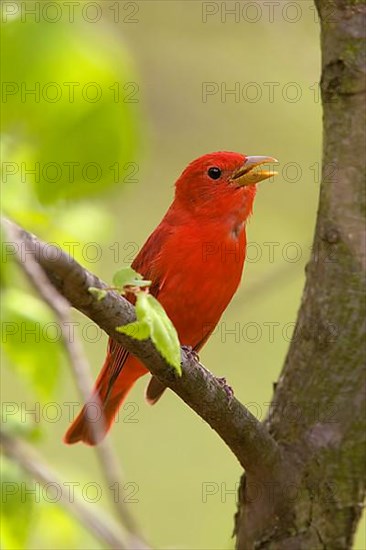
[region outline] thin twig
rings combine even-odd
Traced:
[[[50,282],[43,269],[37,262],[34,254],[26,253],[26,261],[23,261],[21,252],[23,243],[19,238],[13,225],[7,225],[7,233],[16,246],[17,253],[16,257],[19,264],[33,286],[52,310],[57,318],[59,323],[65,348],[74,374],[77,386],[85,403],[89,402],[92,386],[92,381],[89,364],[83,352],[80,342],[77,338],[70,338],[68,328],[71,322],[70,313],[70,306],[68,302],[56,289]],[[123,497],[123,486],[121,472],[109,440],[104,440],[95,448],[107,484],[110,489],[117,482],[120,490],[121,498],[115,499],[113,490],[110,494],[118,515],[123,525],[130,534],[129,545],[134,548],[143,549],[147,548],[140,533],[133,517],[130,513]],[[90,423],[96,440],[103,440],[104,427],[104,418],[102,414],[98,420]],[[93,396],[93,404],[97,404],[98,410],[102,410],[102,404],[97,402],[99,396]]]
[[[71,500],[69,492],[64,488],[69,485],[61,479],[55,471],[51,470],[35,452],[31,446],[0,430],[0,445],[3,452],[9,459],[15,462],[26,472],[43,486],[50,484],[55,485],[56,483],[60,496],[60,503],[67,509],[84,525],[86,529],[94,534],[103,544],[107,544],[112,548],[118,550],[129,550],[125,536],[111,519],[104,514],[103,510],[99,509],[97,513],[93,511],[91,506],[84,503],[78,495],[74,494]]]

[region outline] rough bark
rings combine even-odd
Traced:
[[[275,393],[266,425],[282,450],[283,464],[275,468],[265,479],[248,471],[242,478],[236,520],[237,548],[241,550],[256,548],[290,550],[328,548],[333,550],[351,548],[365,493],[365,436],[366,430],[365,391],[364,318],[365,250],[365,74],[365,4],[354,0],[316,0],[321,23],[322,69],[321,87],[324,115],[323,175],[312,256],[306,270],[306,282],[294,336]]]

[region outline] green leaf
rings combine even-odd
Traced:
[[[137,293],[136,310],[137,321],[121,327],[117,327],[116,330],[139,340],[150,338],[160,353],[166,360],[177,372],[180,377],[182,373],[181,368],[181,359],[179,339],[175,328],[161,305],[152,295],[145,292],[141,292]]]
[[[95,297],[98,301],[102,301],[106,296],[107,295],[107,291],[103,289],[95,287],[89,287],[88,290],[89,293]]]
[[[44,204],[54,204],[65,199],[74,199],[94,196],[102,193],[105,189],[120,186],[122,182],[137,181],[139,168],[134,161],[138,142],[137,127],[140,93],[129,55],[120,36],[101,28],[98,33],[92,33],[88,22],[78,17],[71,26],[66,17],[54,24],[41,17],[37,22],[20,16],[2,26],[4,44],[12,43],[11,52],[1,54],[2,77],[6,85],[6,108],[0,121],[1,129],[11,150],[3,159],[4,163],[9,162],[14,174],[8,176],[8,188],[21,176],[21,163],[28,170],[35,170],[33,174],[29,172],[23,182],[23,188],[32,186],[39,200]],[[31,42],[33,47],[31,52],[28,46]]]
[[[35,482],[29,481],[23,471],[14,463],[7,458],[3,456],[2,464],[1,502],[0,513],[2,540],[2,544],[4,548],[27,548],[30,536],[32,532],[32,522],[34,514],[34,496],[29,496],[25,497],[26,490],[33,488],[34,491]]]
[[[9,434],[26,440],[30,442],[35,442],[40,440],[43,435],[39,423],[36,422],[36,417],[29,414],[25,415],[23,410],[18,407],[14,408],[14,403],[4,403],[4,405],[1,416],[2,429],[9,433]],[[7,406],[10,405],[10,408]]]
[[[138,273],[130,267],[119,270],[115,273],[113,277],[113,282],[114,286],[121,288],[126,286],[130,286],[145,287],[150,285],[151,281],[144,280],[142,275]]]
[[[63,354],[61,330],[49,309],[41,300],[21,290],[11,288],[2,294],[2,329],[3,333],[2,342],[3,348],[11,363],[13,368],[19,376],[23,383],[28,384],[35,390],[42,401],[51,398],[55,389]]]
[[[140,292],[137,298],[136,307],[137,319],[140,315],[150,327],[150,336],[157,349],[170,365],[174,367],[181,377],[181,361],[180,344],[176,330],[160,303],[150,294]]]
[[[147,340],[150,336],[150,329],[149,325],[142,321],[136,321],[123,326],[121,326],[116,328],[116,331],[125,334],[130,337],[139,340]]]

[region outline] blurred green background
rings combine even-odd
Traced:
[[[316,213],[321,155],[321,109],[317,89],[320,67],[319,28],[312,2],[213,2],[184,1],[154,2],[75,2],[72,9],[63,2],[45,8],[47,2],[3,3],[2,47],[3,113],[2,119],[3,151],[2,200],[5,213],[48,241],[57,242],[107,282],[119,268],[128,266],[173,199],[173,183],[190,160],[210,151],[230,150],[252,155],[270,155],[280,159],[280,177],[261,185],[248,231],[250,244],[243,283],[200,359],[215,374],[226,377],[237,395],[260,419],[264,417],[287,350],[304,283],[304,267],[309,256]],[[134,484],[135,493],[129,506],[154,548],[232,549],[231,535],[241,468],[217,436],[170,391],[154,409],[145,404],[143,394],[147,378],[136,383],[110,435],[122,465],[126,481]],[[61,441],[70,419],[70,404],[81,401],[47,309],[32,292],[17,269],[9,264],[6,253],[2,259],[3,297],[3,419],[5,427],[29,439],[68,482],[101,484],[101,498],[90,506],[112,509],[93,450],[84,446],[66,447]],[[3,504],[3,548],[102,548],[101,544],[57,505],[19,492]],[[75,312],[75,325],[96,376],[105,355],[106,337],[92,327],[92,323]],[[2,480],[23,482],[23,474],[5,460]],[[365,549],[364,528],[360,527],[354,547]],[[24,409],[36,410],[37,423]],[[27,328],[37,331],[35,336],[25,335]]]

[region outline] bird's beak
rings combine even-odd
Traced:
[[[277,171],[260,169],[259,167],[265,164],[273,164],[278,162],[275,158],[263,156],[249,156],[243,165],[232,174],[231,180],[235,185],[240,187],[243,186],[253,185],[265,179],[269,178],[278,174]]]

